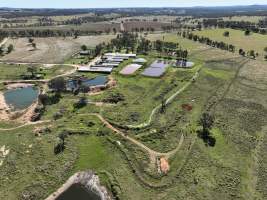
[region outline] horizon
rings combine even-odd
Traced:
[[[179,8],[202,7],[224,7],[243,6],[247,6],[260,5],[264,6],[267,5],[266,0],[258,0],[252,2],[248,0],[229,1],[231,0],[222,1],[218,1],[208,0],[204,3],[198,0],[188,1],[190,2],[185,2],[178,0],[168,0],[167,2],[164,0],[149,0],[151,1],[137,0],[133,1],[133,0],[128,1],[118,0],[109,1],[107,0],[92,0],[88,2],[81,0],[77,0],[74,2],[70,2],[66,0],[59,0],[55,2],[53,0],[49,0],[38,2],[34,0],[27,0],[22,2],[19,0],[5,0],[0,2],[0,7],[3,8],[39,9],[45,8],[50,9],[95,9],[102,8],[100,9],[117,8],[162,8],[160,7],[169,8]]]

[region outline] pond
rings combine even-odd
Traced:
[[[7,90],[4,94],[5,100],[8,105],[14,110],[21,110],[25,109],[33,104],[36,99],[38,98],[39,92],[38,88],[30,86],[31,87],[20,88]]]
[[[92,79],[82,79],[82,85],[87,87],[96,86],[105,85],[108,81],[108,80],[107,76],[98,76]],[[67,82],[67,88],[71,90],[74,89],[76,89],[78,85],[77,84],[77,80],[71,80]]]
[[[101,200],[100,196],[91,191],[89,191],[79,184],[73,184],[73,185],[59,196],[56,200]]]

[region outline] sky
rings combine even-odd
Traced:
[[[267,4],[267,0],[0,0],[0,7],[26,8],[97,8],[132,7],[180,7],[203,6],[221,6],[242,5],[247,5],[258,4],[265,5]]]

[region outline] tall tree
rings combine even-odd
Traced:
[[[53,78],[55,79],[50,80],[48,84],[50,88],[56,92],[56,93],[60,95],[60,93],[66,90],[66,83],[63,77],[59,77],[57,78]]]

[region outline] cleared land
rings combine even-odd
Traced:
[[[115,37],[114,35],[103,35],[99,36],[82,36],[76,39],[70,38],[35,38],[34,41],[37,45],[37,49],[32,51],[27,38],[11,39],[5,45],[13,44],[15,49],[9,54],[1,58],[2,61],[6,61],[32,63],[43,63],[48,64],[61,63],[63,62],[80,49],[81,45],[85,45],[93,47],[102,42],[106,42]]]

